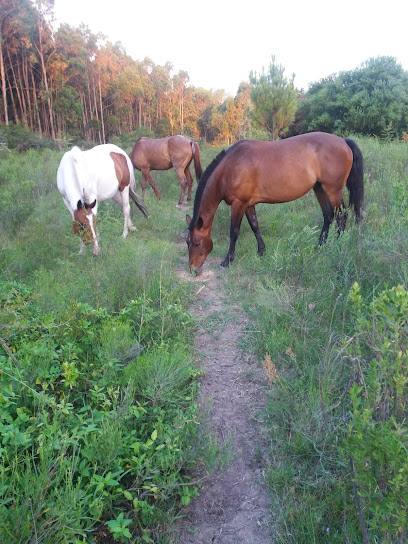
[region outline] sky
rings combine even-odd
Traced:
[[[407,0],[391,0],[387,2],[376,0],[278,0],[142,0],[115,0],[111,3],[101,0],[55,0],[54,14],[56,30],[62,22],[77,28],[83,22],[94,33],[102,32],[112,42],[120,41],[128,55],[138,61],[148,57],[157,65],[164,65],[168,60],[172,65],[174,74],[180,70],[187,71],[190,85],[214,90],[221,89],[235,97],[241,81],[249,81],[249,73],[267,70],[274,54],[277,63],[283,66],[285,75],[289,80],[294,73],[294,83],[297,88],[306,90],[310,84],[332,74],[355,69],[370,58],[380,56],[394,56],[404,69],[408,70]]]

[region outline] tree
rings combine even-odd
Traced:
[[[294,76],[288,81],[284,76],[284,68],[276,63],[275,56],[272,56],[272,60],[267,73],[263,68],[261,73],[258,78],[257,74],[251,71],[249,77],[251,85],[250,97],[254,106],[252,113],[252,118],[259,127],[268,131],[273,141],[286,133],[291,123],[294,121],[297,107],[297,94],[293,84]]]
[[[408,73],[391,57],[378,57],[370,59],[354,70],[335,74],[312,85],[307,92],[299,105],[297,124],[300,132],[319,130],[344,135],[356,133],[381,137],[385,134],[393,133],[400,135],[407,125],[408,119]]]

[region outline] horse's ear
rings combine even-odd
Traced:
[[[203,226],[203,221],[201,217],[199,217],[196,224],[199,231]]]
[[[81,209],[82,207],[82,201],[80,200],[78,200],[77,206],[77,210]]]
[[[88,206],[89,209],[93,209],[95,207],[97,200],[95,199],[93,203]]]
[[[187,225],[190,225],[191,221],[191,217],[187,214],[186,215],[186,219]]]

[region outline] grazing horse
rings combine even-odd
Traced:
[[[146,180],[148,180],[156,195],[160,199],[161,197],[155,185],[150,172],[152,170],[168,170],[173,166],[180,181],[181,189],[180,199],[177,206],[183,206],[185,190],[188,182],[188,187],[187,204],[191,199],[191,194],[193,181],[189,167],[192,160],[194,159],[194,164],[197,181],[201,178],[202,170],[200,160],[200,152],[198,144],[180,135],[158,139],[154,139],[146,137],[142,137],[137,140],[129,156],[134,167],[142,173],[142,196],[145,197]]]
[[[187,216],[188,234],[186,241],[188,246],[190,269],[200,273],[203,263],[214,246],[210,235],[214,216],[220,202],[224,200],[231,208],[230,243],[228,254],[220,266],[227,267],[233,261],[242,218],[245,213],[258,242],[258,256],[263,254],[265,246],[259,231],[255,210],[256,203],[281,203],[296,200],[313,188],[323,213],[323,225],[318,244],[325,242],[331,222],[336,217],[339,233],[345,229],[347,215],[343,201],[343,190],[345,183],[349,191],[349,205],[354,207],[357,222],[361,221],[361,210],[364,196],[363,157],[356,143],[352,140],[321,132],[313,132],[278,141],[268,142],[249,140],[240,141],[218,155],[206,169],[200,180],[195,197],[193,219]]]
[[[79,255],[83,253],[85,243],[93,243],[93,254],[97,256],[100,250],[96,225],[97,202],[112,198],[121,205],[124,217],[124,229],[122,235],[125,239],[129,230],[136,230],[131,221],[130,212],[129,195],[147,218],[147,210],[143,203],[139,202],[135,192],[136,185],[133,168],[129,158],[123,150],[112,144],[103,144],[83,152],[78,147],[74,147],[63,155],[57,173],[57,187],[73,219],[73,227],[74,233],[80,236],[80,250]]]

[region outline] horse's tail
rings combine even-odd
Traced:
[[[197,182],[200,180],[202,173],[202,169],[200,159],[200,150],[198,144],[195,142],[191,141],[190,143],[192,148],[192,152],[194,163],[195,172],[196,176]]]
[[[349,192],[349,205],[354,207],[357,223],[362,220],[361,211],[364,199],[364,182],[363,161],[363,157],[361,151],[355,142],[348,138],[344,139],[352,151],[353,155],[353,161],[350,173],[346,183],[347,188]]]
[[[134,190],[129,186],[129,195],[133,201],[146,218],[149,218],[148,211],[146,205],[142,202],[139,199],[136,194]]]

